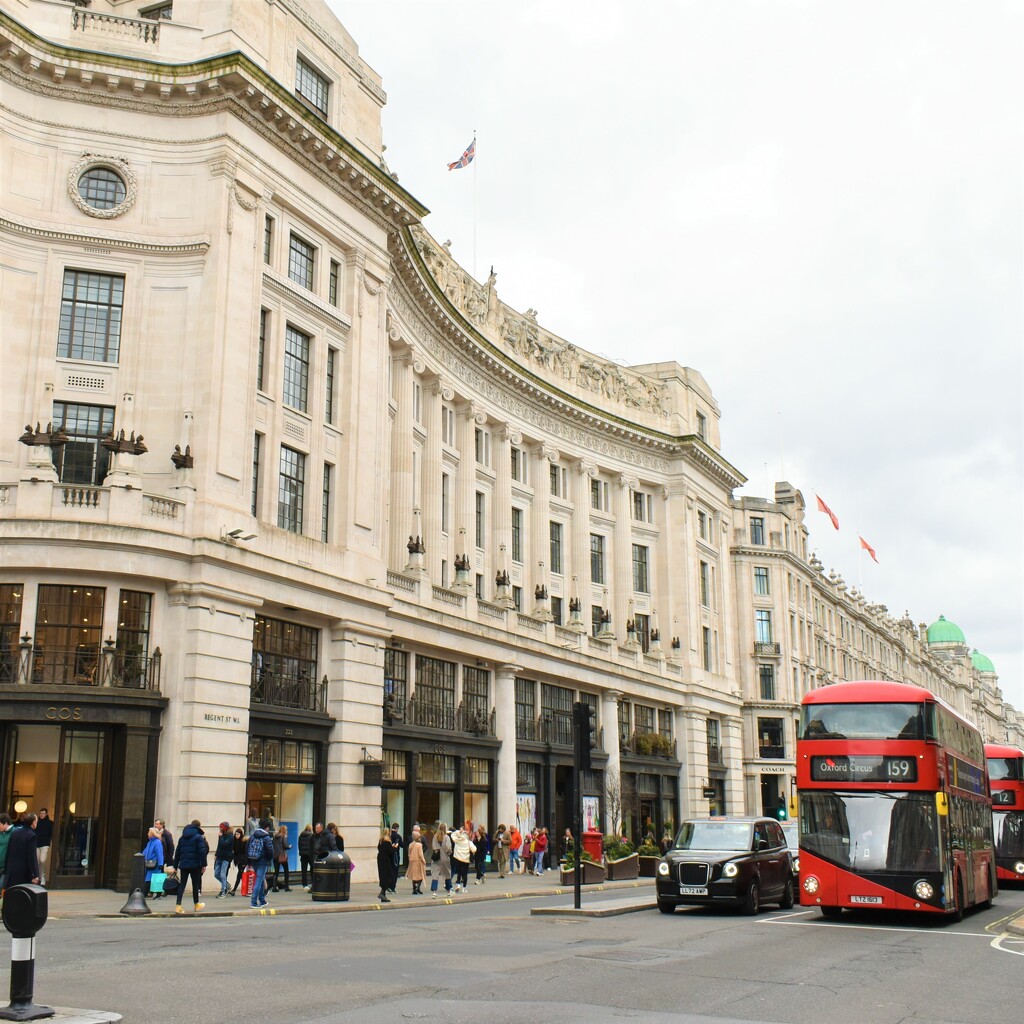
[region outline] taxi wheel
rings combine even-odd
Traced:
[[[658,908],[661,913],[666,914],[673,914],[675,909],[675,904],[666,901],[658,900]]]
[[[782,897],[779,902],[780,909],[787,910],[791,909],[794,905],[794,896],[793,883],[792,879],[788,879]]]
[[[756,881],[751,881],[746,893],[742,906],[743,912],[748,915],[758,915],[760,908],[760,898],[759,887]]]

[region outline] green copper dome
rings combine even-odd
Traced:
[[[960,628],[953,622],[946,620],[944,616],[940,615],[938,620],[927,628],[927,643],[932,644],[937,643],[966,644],[965,636]]]
[[[996,671],[993,663],[988,657],[974,649],[971,654],[972,663],[975,669],[982,673],[995,673]]]

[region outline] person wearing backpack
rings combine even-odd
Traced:
[[[272,865],[274,851],[270,820],[264,816],[250,835],[247,848],[247,858],[256,873],[250,905],[251,909],[261,909],[267,906],[266,879],[268,871]]]

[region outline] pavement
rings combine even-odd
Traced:
[[[208,871],[214,892],[203,892],[204,907],[198,917],[235,917],[396,910],[427,905],[452,905],[457,903],[563,895],[572,901],[573,887],[561,885],[559,872],[553,869],[540,876],[518,874],[501,878],[490,872],[478,886],[471,879],[465,892],[446,896],[442,886],[436,899],[431,897],[428,879],[422,895],[412,895],[410,881],[399,878],[396,894],[388,894],[388,903],[378,900],[379,888],[376,882],[352,880],[348,902],[314,902],[310,894],[294,884],[289,891],[270,892],[267,910],[251,910],[249,898],[238,893],[233,897],[216,898],[217,884]],[[82,918],[130,918],[120,912],[128,900],[128,895],[104,889],[50,891],[48,895],[48,916],[50,920]],[[583,886],[583,899],[589,893],[614,891],[633,896],[643,904],[636,910],[655,906],[653,877]],[[145,900],[152,913],[140,917],[176,917],[174,897]],[[195,917],[190,889],[181,901],[185,917]]]

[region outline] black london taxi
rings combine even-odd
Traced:
[[[682,823],[673,846],[659,862],[656,879],[658,909],[663,913],[671,913],[679,905],[731,905],[739,907],[747,914],[757,914],[763,903],[777,903],[783,910],[794,906],[794,891],[792,857],[779,822],[765,817],[719,817],[704,819],[689,819]]]

